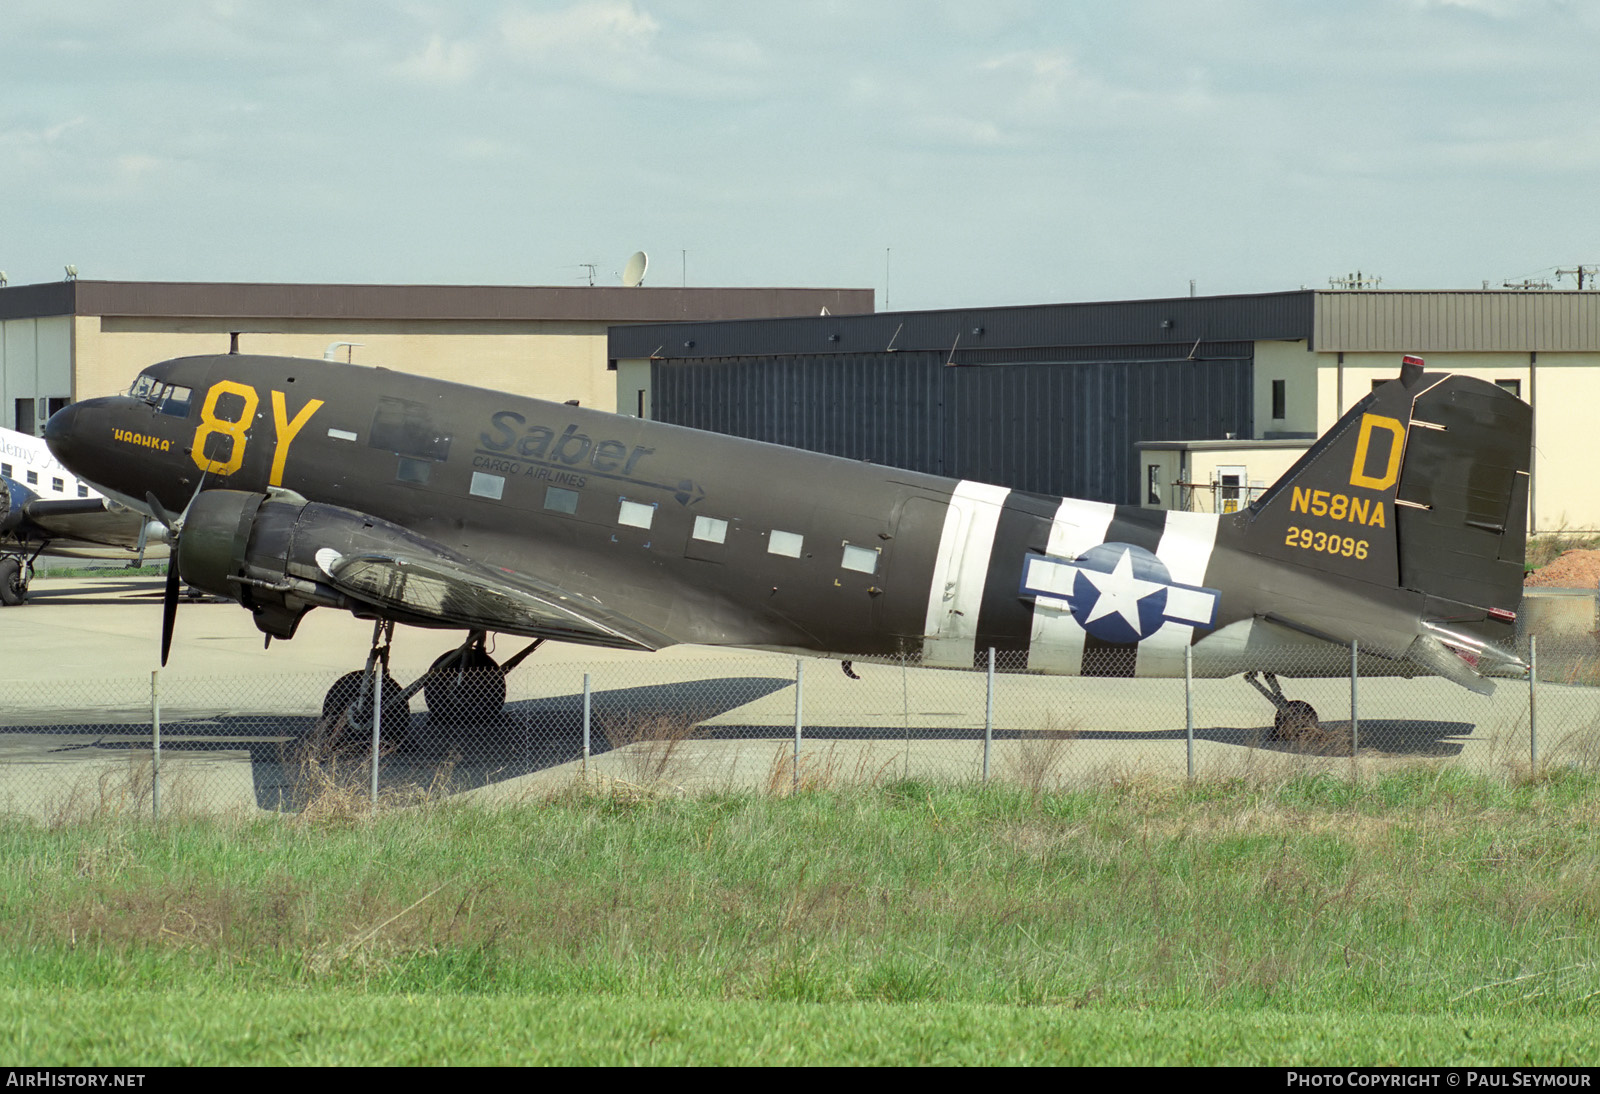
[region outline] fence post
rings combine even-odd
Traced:
[[[796,666],[794,740],[792,767],[792,792],[798,792],[799,768],[802,736],[803,684],[803,661],[797,657]]]
[[[991,750],[993,731],[995,672],[996,662],[996,649],[991,646],[988,650],[985,727],[982,766],[982,781],[986,784],[989,778]]]
[[[371,752],[371,809],[375,812],[378,804],[379,784],[379,755],[381,736],[383,670],[384,666],[380,663],[374,675],[373,696],[373,726]]]
[[[1351,639],[1351,684],[1350,719],[1352,746],[1351,756],[1352,760],[1352,770],[1354,771],[1359,748],[1358,687],[1358,639]]]
[[[1536,636],[1530,634],[1529,639],[1530,658],[1529,663],[1529,681],[1530,685],[1529,696],[1530,735],[1530,774],[1537,773],[1536,697],[1537,661]]]
[[[159,670],[154,668],[151,673],[152,743],[152,813],[153,819],[159,820],[160,814],[159,789],[160,785],[160,764],[161,748],[160,725]]]
[[[1194,726],[1192,704],[1192,645],[1186,645],[1184,652],[1184,680],[1186,719],[1186,737],[1187,777],[1191,782],[1194,777]]]
[[[582,771],[586,776],[591,753],[591,673],[585,672],[583,676],[582,758]]]

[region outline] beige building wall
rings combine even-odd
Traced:
[[[320,358],[332,342],[360,343],[336,349],[337,359],[559,401],[577,399],[583,406],[615,410],[615,385],[607,367],[606,322],[561,321],[273,320],[253,328],[248,320],[184,320],[179,330],[173,320],[80,316],[76,320],[77,359],[75,400],[125,391],[139,371],[150,364],[173,357],[228,352],[230,331],[240,330],[240,352]]]
[[[1174,509],[1210,513],[1225,509],[1224,469],[1242,468],[1242,486],[1234,500],[1241,509],[1280,478],[1306,450],[1311,442],[1267,442],[1260,444],[1220,441],[1194,441],[1185,443],[1174,442],[1170,448],[1151,443],[1138,451],[1141,468],[1141,503],[1147,508]],[[1156,465],[1161,483],[1161,501],[1153,503],[1148,494],[1149,468]]]
[[[1254,378],[1254,411],[1255,437],[1260,438],[1269,433],[1317,433],[1319,399],[1317,355],[1309,351],[1304,341],[1287,342],[1266,341],[1255,343]],[[1285,384],[1285,416],[1281,419],[1272,418],[1274,380]]]
[[[652,404],[651,362],[647,359],[623,359],[618,361],[615,375],[616,409],[620,413],[647,418],[653,417]]]
[[[1600,354],[1540,354],[1533,370],[1532,399],[1535,410],[1535,426],[1532,501],[1535,531],[1600,531],[1600,486],[1596,480],[1596,468],[1600,466],[1600,422],[1595,414],[1600,406]],[[1529,385],[1524,383],[1523,398],[1529,398]]]

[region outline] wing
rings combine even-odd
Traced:
[[[50,541],[50,549],[87,545],[124,548],[130,551],[138,550],[148,517],[99,497],[80,499],[33,499],[21,507],[23,521],[14,532],[20,539]],[[150,547],[162,546],[158,541]]]
[[[654,650],[672,643],[670,639],[588,597],[573,595],[552,584],[527,575],[434,555],[403,556],[373,553],[333,557],[329,551],[317,559],[334,586],[346,594],[377,605],[459,626],[619,648]]]

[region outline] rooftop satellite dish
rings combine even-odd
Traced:
[[[647,268],[648,259],[645,251],[636,251],[627,261],[622,277],[622,284],[626,287],[636,287],[641,285]]]

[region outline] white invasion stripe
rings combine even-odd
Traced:
[[[335,428],[329,428],[326,433],[330,438],[348,441],[353,441],[357,440],[357,433]]]
[[[1028,663],[1030,670],[1075,675],[1081,672],[1085,632],[1072,615],[1065,599],[1035,598]],[[1072,560],[1104,540],[1116,509],[1113,504],[1063,498],[1055,514],[1047,544],[1047,554]]]
[[[1173,584],[1202,586],[1214,546],[1219,517],[1212,514],[1171,511],[1167,514],[1163,534],[1156,553],[1169,572]],[[1169,620],[1138,645],[1135,676],[1182,677],[1184,650],[1190,643],[1194,628],[1192,624]],[[1211,616],[1209,608],[1200,602],[1209,598],[1204,595],[1176,589],[1168,589],[1167,615],[1192,618]]]
[[[1002,505],[1011,491],[1007,488],[962,480],[953,492],[943,528],[929,594],[922,657],[924,666],[972,667],[975,638],[990,558]]]

